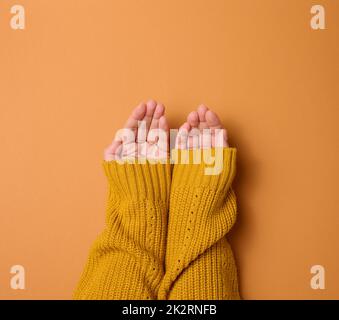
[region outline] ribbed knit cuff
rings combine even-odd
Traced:
[[[125,199],[135,199],[162,200],[164,203],[168,201],[170,191],[171,173],[171,164],[154,164],[147,162],[144,164],[131,164],[127,163],[121,164],[115,161],[109,161],[111,162],[104,161],[103,166],[110,185],[115,195]]]
[[[173,173],[172,188],[175,187],[185,186],[200,187],[206,186],[210,189],[228,189],[234,178],[236,169],[236,148],[214,148],[214,149],[182,150],[172,150],[172,160],[175,164]]]

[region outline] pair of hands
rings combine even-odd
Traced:
[[[165,114],[165,109],[164,105],[153,100],[151,100],[146,103],[141,103],[135,108],[125,124],[124,128],[118,131],[111,145],[106,148],[104,152],[104,161],[135,159],[141,158],[152,159],[167,159],[169,156],[170,129]],[[227,134],[217,115],[204,105],[200,105],[197,109],[189,114],[186,121],[180,128],[175,137],[175,148],[180,149],[195,149],[202,148],[206,149],[216,147],[228,147]]]

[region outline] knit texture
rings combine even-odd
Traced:
[[[164,263],[167,227],[167,217],[171,175],[171,169],[169,164],[151,164],[147,162],[143,164],[120,164],[112,160],[103,164],[109,185],[108,203],[105,229],[95,242],[92,248],[86,265],[77,288],[74,293],[74,299],[135,300],[156,299],[159,285],[164,273]]]
[[[186,299],[194,300],[205,299],[239,299],[237,272],[231,248],[226,239],[226,235],[235,223],[237,211],[235,195],[231,187],[235,172],[236,150],[232,148],[213,150],[214,154],[220,150],[222,155],[222,169],[218,175],[206,175],[206,163],[195,164],[194,160],[201,156],[201,150],[175,150],[173,154],[174,158],[186,160],[184,164],[174,164],[171,177],[171,166],[167,164],[155,164],[147,162],[143,164],[123,164],[113,161],[103,163],[109,186],[106,225],[105,229],[92,246],[88,260],[78,285],[74,293],[74,299],[111,299],[118,300],[175,299],[179,300]]]
[[[171,188],[166,256],[166,273],[161,283],[158,296],[159,299],[188,299],[192,300],[207,299],[239,299],[237,272],[231,248],[226,239],[226,235],[235,223],[237,211],[235,195],[231,187],[236,172],[236,149],[232,148],[221,149],[223,167],[219,175],[206,175],[206,166],[204,162],[192,164],[202,150],[176,150],[175,159],[188,159],[188,164],[176,164],[173,171]]]

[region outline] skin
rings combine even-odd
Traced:
[[[192,111],[187,117],[186,122],[180,127],[179,132],[177,139],[176,147],[179,149],[210,148],[213,147],[228,147],[227,134],[218,116],[214,112],[204,105],[200,105],[196,111]],[[222,130],[222,140],[219,144],[216,139],[216,129]],[[210,129],[208,137],[207,135],[207,140],[202,139],[203,131],[205,129]],[[198,137],[196,138],[194,142],[194,137]]]
[[[169,126],[165,114],[165,109],[164,105],[153,100],[151,100],[146,103],[139,104],[132,112],[125,124],[124,129],[131,130],[134,134],[133,138],[123,139],[116,137],[111,144],[104,150],[104,159],[107,161],[128,159],[132,157],[139,158],[143,157],[151,159],[161,159],[168,158],[169,150],[169,139],[161,140],[156,136],[157,130],[161,130],[166,133],[169,138]],[[204,105],[200,105],[196,111],[192,111],[187,117],[186,122],[180,127],[176,141],[176,148],[182,149],[221,147],[228,147],[226,130],[224,128],[219,118],[214,112]],[[138,125],[140,121],[144,121],[146,131],[142,131]],[[216,137],[217,133],[217,129],[223,129],[221,132],[222,138],[217,141]],[[204,132],[203,129],[210,129],[209,133]],[[203,132],[206,137],[203,139]]]

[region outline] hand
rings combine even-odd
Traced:
[[[200,105],[197,110],[192,112],[188,115],[187,120],[180,128],[177,136],[176,143],[176,148],[179,149],[199,149],[197,148],[206,149],[216,147],[228,147],[227,137],[227,133],[219,119],[219,118],[214,112],[210,110],[204,105]]]
[[[162,104],[151,99],[148,103],[142,103],[134,109],[131,115],[127,121],[123,129],[118,131],[114,140],[109,147],[105,149],[104,158],[107,161],[136,159],[143,158],[155,160],[160,160],[167,159],[169,154],[169,128],[166,117],[164,116],[165,108]]]

